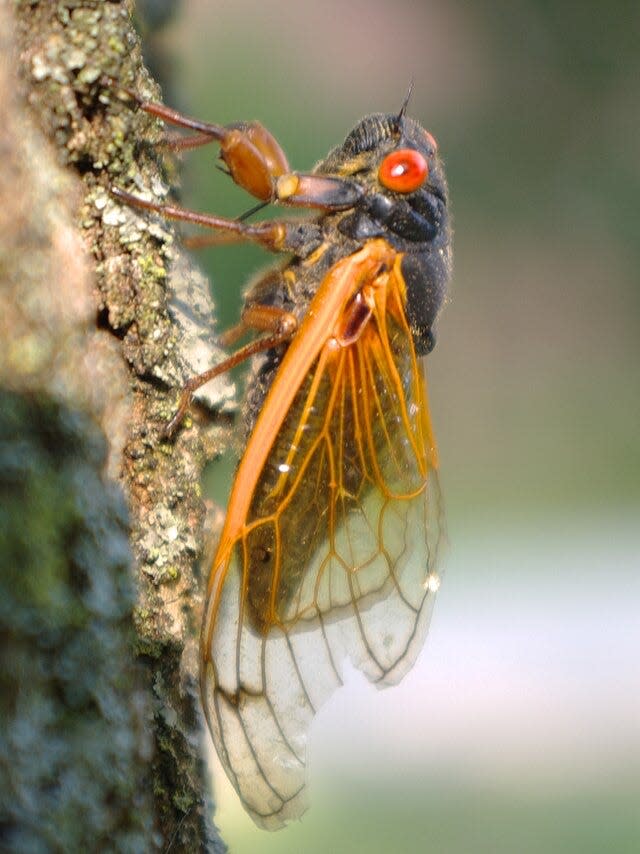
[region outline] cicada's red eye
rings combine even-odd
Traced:
[[[414,149],[401,149],[391,153],[385,157],[380,166],[378,175],[380,183],[388,189],[401,193],[409,193],[418,189],[424,182],[428,176],[429,171],[426,159],[420,152]]]

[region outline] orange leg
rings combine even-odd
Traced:
[[[295,318],[291,313],[276,307],[264,305],[250,305],[244,307],[239,324],[228,329],[218,337],[218,341],[222,347],[232,346],[248,331],[268,332],[281,331],[285,333],[289,330],[291,335],[295,332],[297,325]]]
[[[103,77],[103,83],[130,98],[144,111],[172,125],[195,131],[195,135],[181,140],[169,141],[168,146],[177,150],[197,147],[214,141],[219,143],[221,156],[234,182],[261,201],[329,210],[340,210],[353,206],[361,196],[362,190],[357,183],[336,177],[291,172],[286,155],[271,133],[258,122],[237,122],[225,126],[201,121],[185,115],[166,106],[140,98],[135,92],[119,85],[113,78]]]
[[[221,337],[226,344],[235,342],[245,331],[254,330],[268,333],[242,347],[218,365],[188,380],[182,391],[177,411],[163,431],[166,437],[170,437],[180,424],[190,405],[195,391],[216,377],[230,370],[248,358],[290,340],[296,332],[297,321],[294,315],[284,310],[269,306],[257,306],[247,307],[243,312],[241,322]]]
[[[293,228],[287,223],[275,221],[265,221],[254,225],[209,214],[200,213],[175,205],[164,205],[148,201],[116,187],[111,187],[111,194],[129,205],[157,212],[168,219],[189,222],[217,230],[218,234],[211,242],[226,243],[252,241],[271,251],[295,250],[296,246],[291,244],[287,239],[290,229],[293,235]]]
[[[210,135],[201,133],[185,136],[176,135],[167,137],[161,141],[160,146],[169,150],[177,152],[194,149],[211,143],[214,139]]]
[[[289,172],[289,166],[286,156],[273,136],[259,122],[236,123],[225,126],[194,119],[164,105],[143,99],[130,89],[121,86],[112,78],[106,77],[102,80],[109,88],[114,88],[136,102],[139,108],[172,125],[195,131],[196,135],[177,145],[187,148],[206,144],[215,141],[220,144],[220,154],[235,182],[256,197],[264,201],[273,200],[276,196],[276,182],[278,177]]]

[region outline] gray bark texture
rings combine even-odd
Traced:
[[[21,852],[150,851],[224,851],[212,822],[197,681],[197,638],[205,579],[199,567],[205,511],[199,487],[200,470],[225,436],[221,428],[191,416],[175,440],[165,441],[161,430],[176,406],[176,389],[187,375],[216,356],[200,326],[212,311],[201,276],[182,255],[166,222],[119,206],[108,193],[112,184],[159,199],[167,193],[166,178],[155,144],[161,137],[160,125],[104,82],[105,74],[157,100],[160,93],[144,68],[130,3],[83,0],[0,0],[0,640],[0,850]],[[208,405],[221,410],[233,392],[223,380],[209,393]],[[194,305],[195,320],[171,309],[171,300]]]

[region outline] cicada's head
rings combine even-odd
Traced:
[[[410,244],[446,244],[450,239],[449,219],[447,209],[447,183],[435,140],[419,123],[408,117],[401,111],[400,115],[374,114],[363,118],[349,134],[341,146],[333,150],[315,170],[320,173],[336,175],[357,182],[363,189],[362,197],[342,221],[340,230],[357,240],[383,236],[401,248],[410,250]]]

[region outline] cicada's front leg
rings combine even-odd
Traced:
[[[336,177],[292,172],[285,154],[273,135],[260,122],[239,122],[223,125],[205,122],[192,118],[161,104],[143,99],[131,90],[120,86],[114,79],[105,77],[103,82],[135,101],[139,108],[172,125],[195,131],[195,135],[169,143],[175,149],[193,148],[216,141],[220,146],[220,156],[234,182],[261,201],[326,210],[340,210],[352,207],[361,196],[361,189],[356,183]]]

